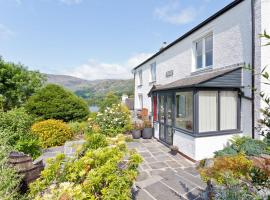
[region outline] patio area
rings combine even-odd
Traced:
[[[186,199],[190,200],[197,199],[195,200],[203,199],[200,195],[203,189],[205,189],[206,185],[205,183],[201,181],[198,173],[195,167],[195,164],[179,154],[175,155],[170,155],[170,149],[154,139],[146,140],[142,139],[128,143],[128,147],[131,149],[136,149],[144,159],[143,163],[140,165],[139,170],[140,173],[137,179],[136,184],[138,190],[135,195],[134,199],[139,200],[173,200]]]

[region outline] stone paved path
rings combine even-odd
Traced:
[[[137,178],[136,185],[138,189],[134,199],[139,200],[173,200],[186,199],[190,200],[197,199],[195,200],[204,199],[199,195],[206,186],[206,184],[201,181],[198,173],[195,168],[195,164],[185,158],[179,154],[174,156],[169,153],[170,149],[160,143],[156,139],[146,140],[142,139],[128,143],[128,147],[131,149],[136,149],[144,159],[143,163],[139,166],[139,175]]]

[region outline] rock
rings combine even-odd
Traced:
[[[212,159],[205,159],[204,167],[207,168],[212,167],[214,164],[214,160]]]

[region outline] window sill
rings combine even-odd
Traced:
[[[137,85],[137,88],[141,88],[142,87],[142,83],[141,85]]]
[[[192,72],[191,75],[194,75],[199,74],[204,72],[208,72],[212,70],[213,70],[213,66],[207,66],[209,67],[205,67],[198,69],[194,69],[196,70]]]

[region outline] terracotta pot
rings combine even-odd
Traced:
[[[132,135],[133,139],[140,139],[142,134],[141,135],[141,130],[132,130]]]
[[[151,139],[153,135],[153,128],[144,128],[143,131],[142,135],[143,139]]]

